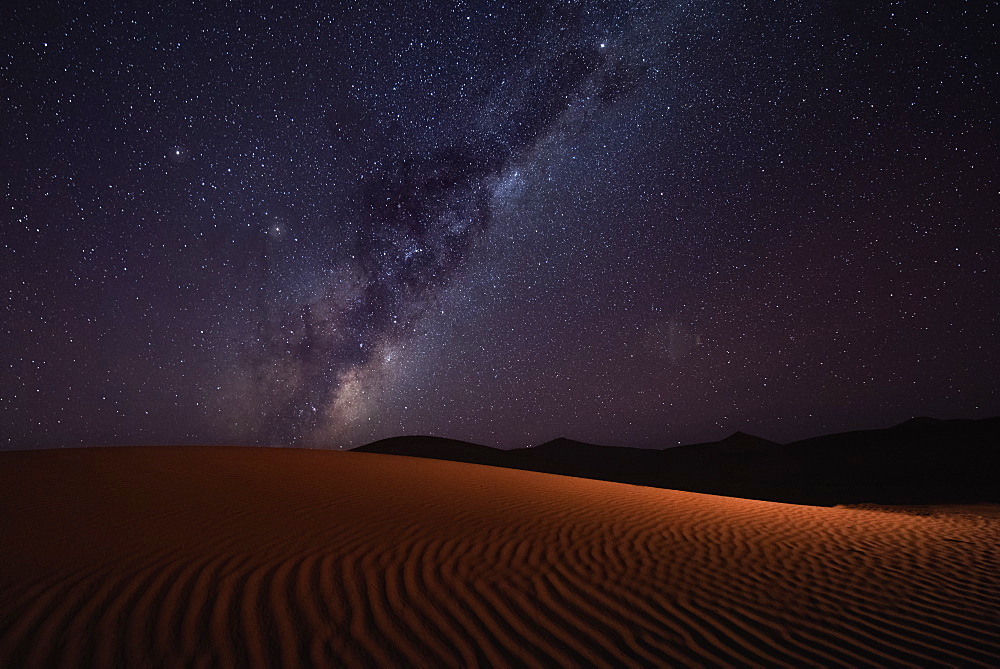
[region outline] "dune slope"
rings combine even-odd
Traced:
[[[0,453],[0,666],[269,666],[698,665],[837,666],[908,664],[997,665],[1000,661],[1000,518],[994,508],[892,514],[881,510],[792,506],[473,465],[375,454],[266,449],[180,447]]]
[[[439,437],[403,436],[374,442],[354,449],[359,452],[405,455],[496,466],[701,493],[798,504],[831,506],[839,504],[877,503],[886,505],[958,503],[1000,503],[1000,486],[993,463],[1000,448],[1000,418],[938,420],[926,417],[913,419],[889,428],[838,433],[782,444],[739,432],[720,441],[659,449],[604,446],[559,438],[536,447],[504,450]]]

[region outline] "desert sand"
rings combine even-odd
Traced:
[[[996,507],[884,509],[795,506],[401,456],[280,449],[157,447],[0,453],[0,666],[407,666],[920,665],[1000,665],[1000,517]]]

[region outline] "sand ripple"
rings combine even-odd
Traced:
[[[234,448],[139,448],[7,453],[0,456],[0,666],[664,666],[799,666],[918,665],[997,666],[1000,662],[1000,517],[994,508],[892,512],[875,508],[819,508],[735,499],[462,464],[373,454]]]

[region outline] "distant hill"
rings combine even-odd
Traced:
[[[595,445],[563,438],[559,438],[528,449],[517,449],[511,452],[529,457],[534,460],[560,464],[565,466],[589,470],[634,471],[653,463],[658,452],[653,450]]]
[[[506,466],[507,462],[504,451],[469,442],[429,436],[407,436],[389,438],[371,443],[352,450],[359,452],[367,452],[422,457],[433,459],[465,462],[498,466]]]
[[[993,463],[1000,455],[1000,417],[975,420],[944,420],[917,417],[890,428],[839,433],[782,444],[739,432],[719,441],[657,450],[603,446],[558,438],[535,447],[506,451],[466,442],[426,436],[396,437],[360,447],[355,451],[440,459],[738,497],[804,504],[827,505],[846,503],[908,504],[1000,501],[1000,491]]]

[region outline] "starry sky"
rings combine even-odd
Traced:
[[[998,279],[996,3],[980,2],[774,2],[649,1],[241,3],[133,2],[27,2],[0,9],[5,38],[0,49],[0,339],[0,449],[100,445],[212,443],[345,448],[400,434],[433,434],[502,447],[525,446],[561,436],[604,444],[652,447],[718,439],[738,429],[781,441],[841,430],[884,427],[917,415],[972,418],[1000,414]]]

